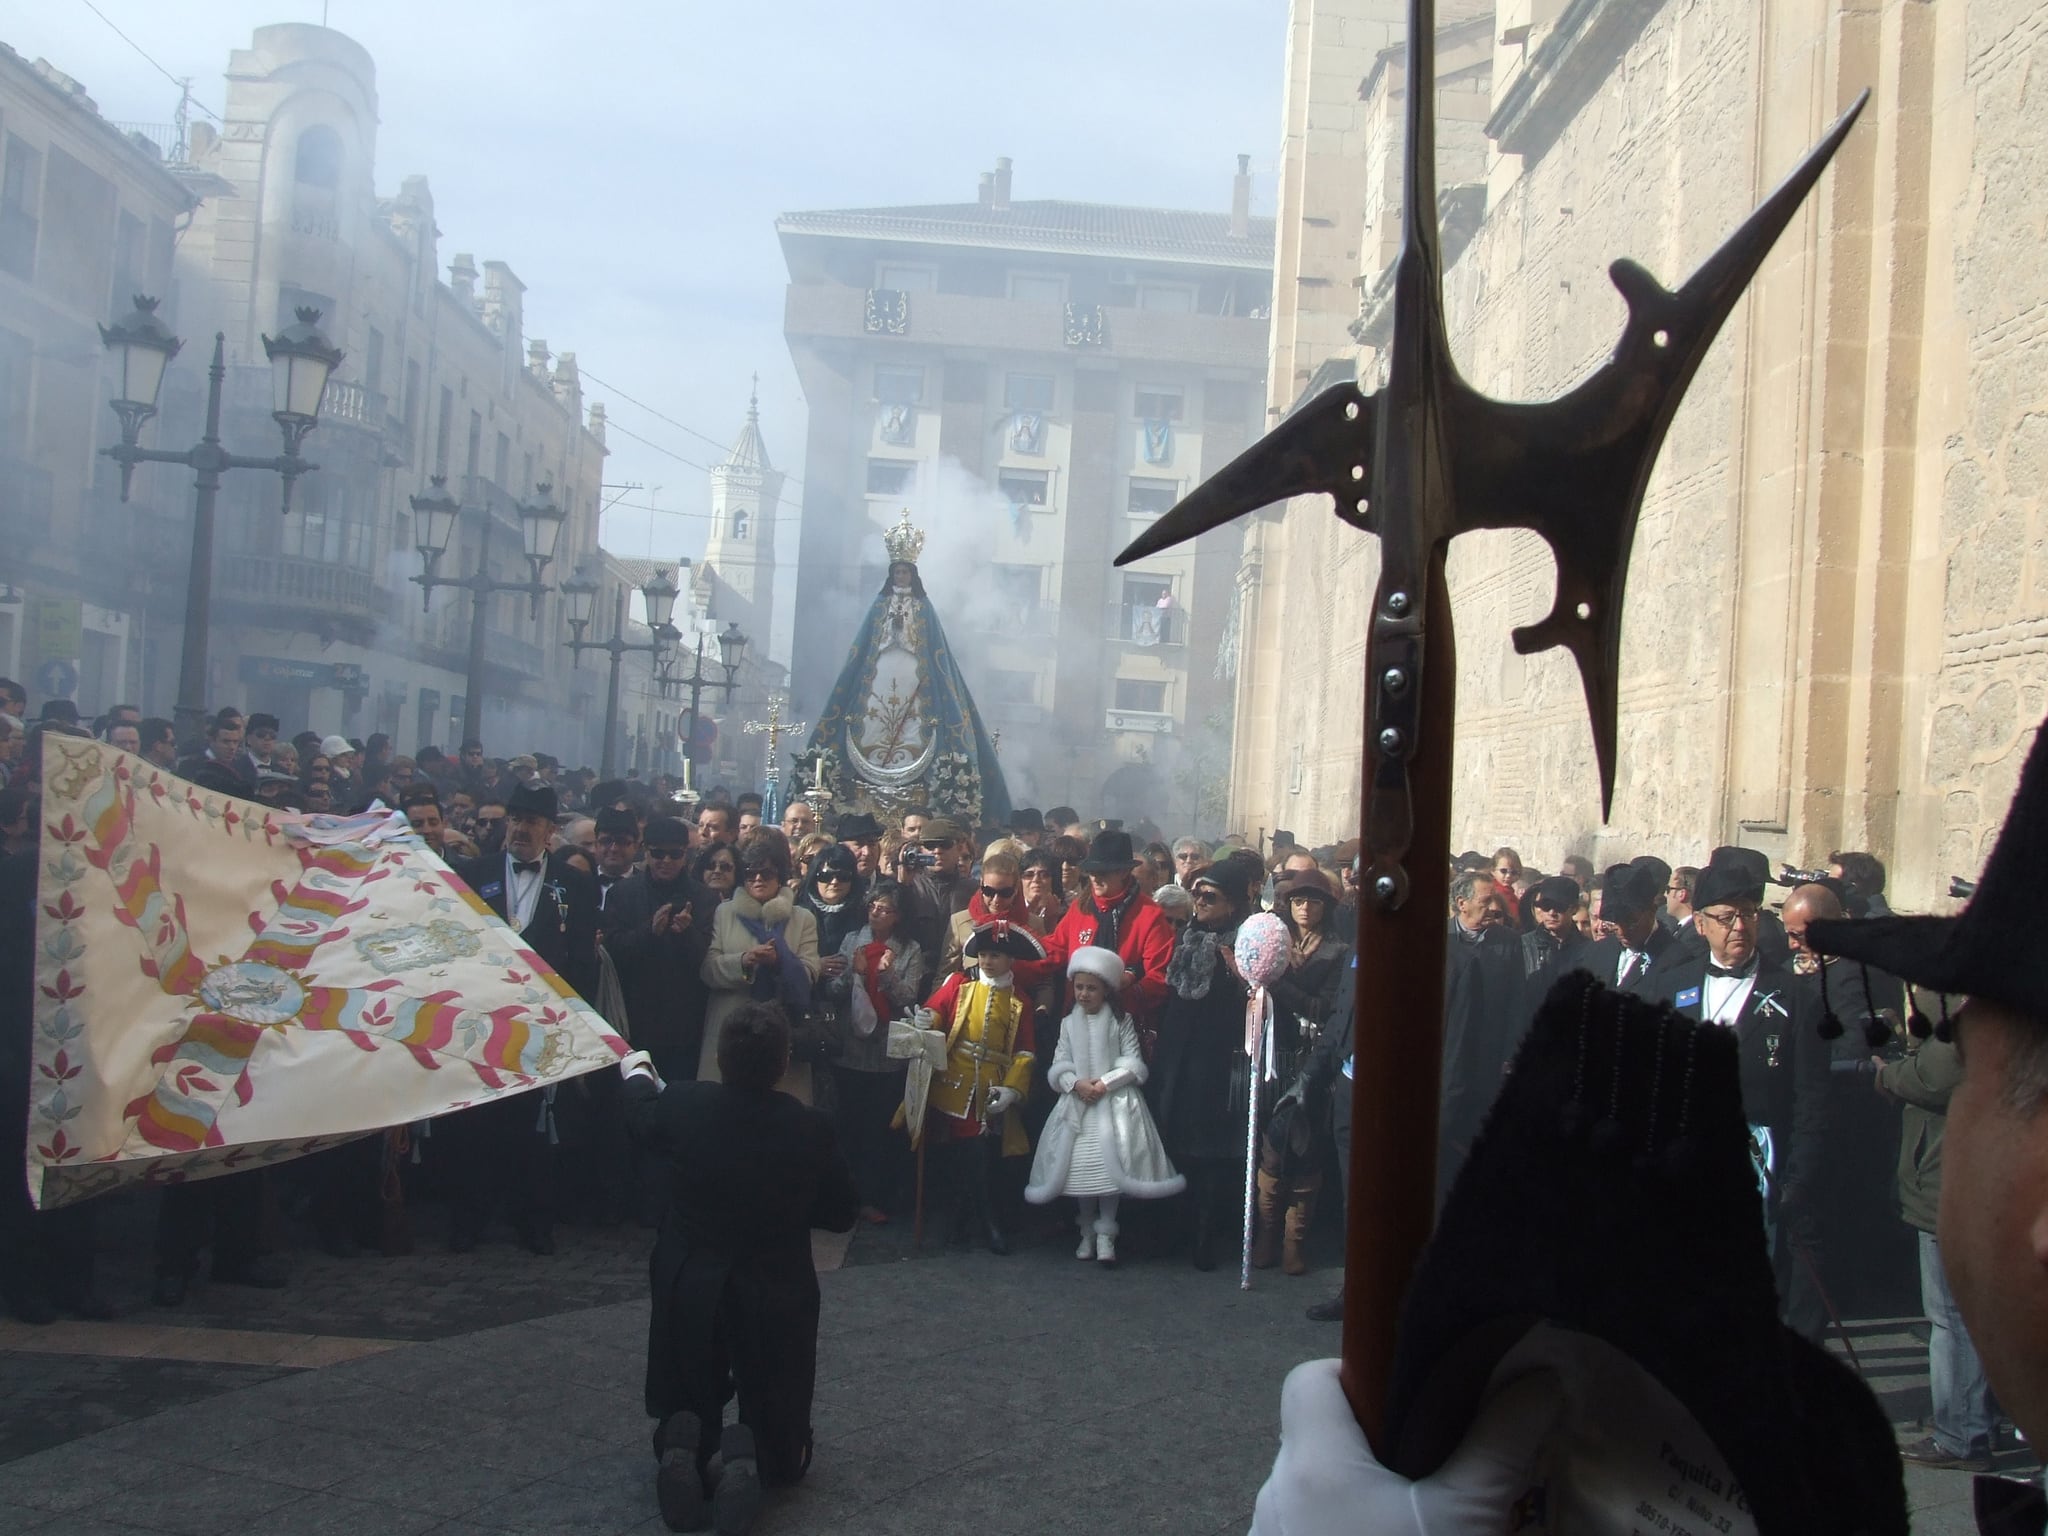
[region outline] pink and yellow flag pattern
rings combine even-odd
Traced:
[[[628,1047],[413,834],[401,813],[376,811],[353,817],[296,814],[214,794],[101,742],[47,738],[36,932],[34,1031],[27,1146],[31,1198],[49,1208],[134,1182],[175,1182],[281,1161],[371,1133],[613,1066]]]

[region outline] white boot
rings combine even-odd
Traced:
[[[1077,1197],[1079,1206],[1078,1219],[1080,1242],[1076,1252],[1076,1258],[1087,1262],[1097,1257],[1096,1233],[1098,1225],[1097,1219],[1098,1201],[1092,1197]]]
[[[1115,1239],[1120,1229],[1116,1217],[1118,1198],[1114,1196],[1100,1197],[1101,1214],[1092,1222],[1095,1239],[1095,1259],[1103,1266],[1114,1267],[1117,1261]]]

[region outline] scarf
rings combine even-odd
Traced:
[[[879,963],[883,956],[899,948],[893,941],[874,940],[870,929],[864,927],[859,934],[859,952],[866,957],[867,968],[865,975],[858,978],[866,993],[878,1020],[889,1020],[894,1016],[895,1006],[885,989]]]
[[[1220,949],[1234,941],[1235,925],[1219,930],[1206,929],[1191,923],[1183,931],[1167,968],[1167,982],[1177,995],[1188,1000],[1198,1000],[1208,996],[1218,964]]]
[[[774,903],[762,904],[750,897],[736,898],[735,914],[757,943],[772,943],[777,953],[777,968],[774,974],[757,968],[752,981],[751,994],[757,1001],[779,1001],[794,1020],[810,1010],[812,980],[801,960],[787,944],[786,931],[789,913],[793,910],[793,901],[785,908],[782,920],[772,926],[763,920]],[[747,907],[753,907],[761,916],[750,916]]]
[[[1141,889],[1134,878],[1124,895],[1115,902],[1105,911],[1097,903],[1091,893],[1081,899],[1084,912],[1097,919],[1097,928],[1094,942],[1095,946],[1115,951],[1120,951],[1124,923],[1137,902]]]

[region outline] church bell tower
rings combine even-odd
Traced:
[[[772,467],[759,427],[757,382],[744,423],[724,461],[711,471],[710,531],[704,556],[695,569],[692,588],[698,610],[714,615],[720,627],[735,620],[752,641],[755,655],[766,658],[773,621],[776,515],[784,476]]]

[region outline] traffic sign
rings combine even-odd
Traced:
[[[75,662],[63,659],[50,659],[40,663],[35,673],[36,687],[45,697],[71,699],[75,697],[80,677]]]

